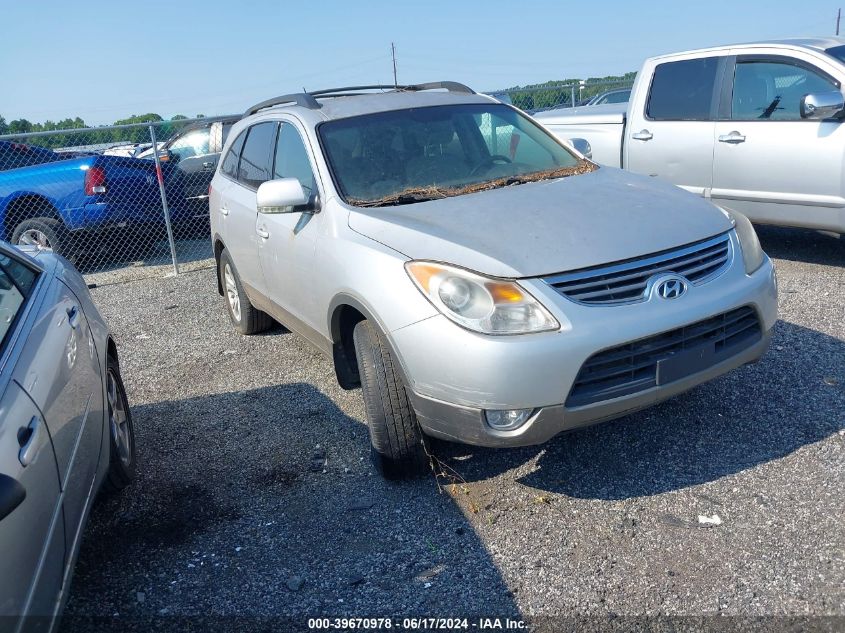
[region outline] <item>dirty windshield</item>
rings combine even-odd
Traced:
[[[522,114],[504,105],[492,103],[426,107],[385,112],[325,122],[319,128],[325,152],[341,194],[351,204],[362,206],[388,206],[418,202],[540,180],[575,175],[596,169],[592,163],[578,159]]]

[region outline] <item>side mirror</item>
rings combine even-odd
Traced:
[[[828,92],[806,94],[801,100],[800,105],[800,116],[804,119],[821,120],[833,118],[842,114],[845,109],[845,98],[841,92],[834,91]]]
[[[578,152],[588,159],[592,159],[592,151],[590,143],[586,139],[580,138],[571,138],[569,140],[572,147]]]
[[[260,185],[256,194],[258,212],[268,214],[290,213],[303,211],[303,206],[308,204],[309,199],[297,178],[283,178],[264,182]]]

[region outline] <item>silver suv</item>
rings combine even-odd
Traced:
[[[773,268],[746,217],[720,209],[666,182],[596,165],[564,145],[521,111],[452,82],[397,87],[369,86],[282,96],[256,105],[233,128],[209,192],[213,242],[219,286],[234,326],[244,334],[256,334],[278,320],[332,358],[342,388],[362,387],[375,460],[385,477],[409,476],[427,467],[426,436],[487,446],[519,446],[544,442],[559,432],[614,418],[657,402],[762,357],[776,319],[776,282]]]

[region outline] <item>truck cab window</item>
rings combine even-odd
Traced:
[[[715,56],[667,63],[657,65],[655,69],[646,110],[647,117],[653,120],[677,120],[702,121],[710,119],[713,100],[715,82],[719,59]]]
[[[800,103],[803,96],[812,93],[838,91],[839,87],[825,77],[803,66],[783,62],[755,61],[739,61],[735,69],[732,102],[732,120],[785,120],[794,121],[801,120],[800,111]]]

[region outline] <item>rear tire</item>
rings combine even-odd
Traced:
[[[426,439],[420,427],[385,337],[370,321],[364,320],[355,325],[353,336],[375,465],[384,477],[392,480],[416,477],[430,470],[430,462],[426,446]]]
[[[134,428],[125,389],[120,374],[117,360],[111,354],[108,358],[106,375],[107,389],[107,407],[109,434],[109,469],[103,485],[105,491],[113,493],[121,490],[127,486],[134,480],[136,471],[136,458]]]
[[[61,221],[53,218],[45,217],[37,217],[22,221],[14,228],[11,238],[11,242],[16,245],[34,245],[43,248],[50,248],[56,253],[63,256],[72,262],[76,260],[76,254],[71,247],[71,241],[67,231]]]
[[[220,255],[219,266],[219,274],[222,284],[227,311],[231,321],[237,331],[245,335],[255,334],[268,330],[274,322],[270,316],[252,306],[245,292],[239,276],[229,255],[228,250],[224,249]]]

